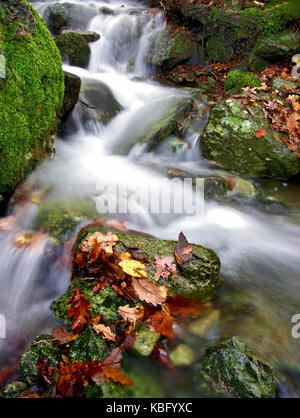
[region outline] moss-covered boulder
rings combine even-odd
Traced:
[[[97,120],[105,125],[120,113],[123,108],[118,102],[109,88],[106,84],[98,80],[84,79],[83,77],[80,95],[83,100],[86,104],[82,103],[78,103],[76,110],[79,118],[87,130],[89,128],[89,123],[94,120]]]
[[[252,352],[246,344],[238,337],[234,336],[223,340],[207,349],[204,357],[200,360],[195,369],[194,376],[195,385],[202,393],[207,391],[207,395],[218,396],[222,397],[233,396],[239,398],[270,398],[274,397],[275,389],[275,379],[273,369],[261,358]]]
[[[299,31],[295,31],[292,29],[288,29],[282,32],[261,37],[257,42],[250,57],[249,56],[248,64],[251,70],[256,71],[260,71],[266,66],[275,62],[285,59],[289,59],[300,50],[300,35]]]
[[[67,29],[62,31],[62,35],[66,34],[67,33],[74,32],[80,35],[86,39],[88,43],[92,43],[98,41],[100,38],[100,34],[97,33],[97,32],[85,30],[73,30]]]
[[[80,34],[76,32],[71,31],[58,36],[55,38],[55,42],[60,52],[62,60],[73,66],[76,66],[84,68],[88,66],[91,54],[91,50],[88,42],[86,38]]]
[[[94,361],[104,361],[107,356],[108,352],[106,344],[104,339],[101,335],[97,335],[93,328],[89,325],[84,332],[80,334],[78,338],[72,343],[69,353],[69,357],[72,362],[75,361],[84,362],[85,360]]]
[[[224,31],[219,31],[214,35],[209,38],[206,44],[206,51],[209,58],[211,62],[228,62],[230,58],[233,54],[234,53],[233,48],[231,45],[226,42],[225,37],[225,31],[223,30]]]
[[[204,157],[209,160],[213,161],[224,168],[240,174],[252,177],[268,176],[277,177],[285,179],[297,174],[300,170],[300,161],[297,157],[297,152],[292,152],[282,143],[281,139],[282,135],[270,129],[268,121],[265,116],[261,106],[253,107],[253,115],[250,115],[244,107],[241,99],[228,98],[218,103],[211,111],[208,123],[203,134],[200,138],[201,148]],[[267,133],[262,137],[257,139],[256,132],[263,127]]]
[[[133,350],[137,353],[143,356],[149,356],[153,350],[154,347],[156,343],[159,339],[160,338],[160,334],[151,331],[147,326],[143,324],[143,325],[139,327],[136,332],[136,338],[133,346]]]
[[[75,106],[78,100],[81,84],[81,79],[77,75],[64,71],[64,82],[65,88],[62,111],[61,114],[62,114],[59,127],[59,132],[58,130],[59,135],[63,135],[66,130],[66,122],[68,118]]]
[[[149,63],[157,66],[165,70],[172,68],[177,64],[185,61],[191,58],[195,51],[196,47],[196,43],[192,39],[190,33],[183,30],[179,30],[175,31],[168,27],[163,31],[162,31],[155,43],[153,54],[149,59]]]
[[[174,297],[179,294],[185,298],[199,300],[206,300],[210,298],[218,284],[218,277],[220,266],[220,262],[218,257],[212,250],[199,245],[193,245],[193,258],[184,264],[177,266],[177,277],[172,276],[167,280],[161,279],[158,281],[154,281],[155,267],[153,264],[155,255],[160,257],[173,256],[176,242],[172,241],[159,240],[149,236],[145,236],[141,234],[115,231],[120,241],[114,248],[124,251],[124,248],[142,248],[148,255],[147,261],[148,273],[148,277],[155,285],[165,285],[168,289],[168,295]],[[104,228],[95,226],[91,226],[86,228],[79,234],[77,246],[79,248],[81,242],[91,234],[97,231],[106,232],[109,230]],[[87,271],[78,269],[74,267],[74,274],[78,277],[87,277]]]
[[[61,351],[56,341],[53,341],[53,337],[49,334],[41,334],[35,338],[33,342],[25,351],[22,355],[20,359],[19,366],[19,377],[22,381],[26,381],[31,385],[37,383],[39,376],[39,370],[38,361],[43,359],[48,360],[48,367],[57,367],[61,359]]]
[[[48,200],[39,207],[34,223],[34,228],[43,230],[54,237],[59,237],[74,230],[77,224],[85,220],[95,220],[100,218],[101,216],[97,211],[95,206],[92,202],[84,200],[66,201]]]
[[[26,1],[6,0],[0,3],[0,46],[3,64],[5,58],[5,79],[0,90],[0,194],[10,194],[21,180],[42,160],[53,153],[56,127],[62,104],[64,88],[64,80],[59,53],[44,22]]]
[[[45,20],[49,29],[53,35],[59,35],[62,29],[86,29],[90,21],[98,12],[95,7],[91,7],[87,5],[83,5],[71,3],[65,2],[67,3],[54,3],[47,6],[43,13],[43,17]]]
[[[242,88],[247,86],[252,87],[257,87],[261,85],[261,83],[257,75],[254,74],[249,72],[241,72],[237,70],[229,71],[226,77],[224,87],[225,91],[227,91],[231,90],[235,92],[239,92]]]

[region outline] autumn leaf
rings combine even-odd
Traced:
[[[124,260],[119,263],[119,265],[125,273],[131,276],[136,277],[148,277],[146,265],[136,260]]]
[[[155,258],[155,264],[156,268],[154,277],[157,282],[161,277],[165,279],[168,279],[170,275],[176,276],[177,266],[172,262],[174,261],[173,257],[169,256],[168,256],[161,258],[160,257],[156,255]]]
[[[132,278],[132,285],[140,300],[145,301],[148,303],[152,303],[155,306],[160,305],[166,300],[168,289],[163,286],[156,286],[150,281],[146,279],[139,279]]]
[[[173,316],[180,316],[183,318],[187,318],[200,315],[205,309],[204,305],[200,302],[189,299],[186,299],[179,295],[177,295],[176,298],[168,297],[167,300],[167,304],[169,309],[169,313]]]
[[[59,341],[59,344],[64,345],[69,343],[70,342],[75,340],[78,336],[78,334],[74,334],[63,327],[59,325],[57,326],[55,326],[52,332],[52,337]]]
[[[296,95],[289,95],[287,99],[292,105],[292,106],[295,112],[296,111],[300,111],[300,102]]]
[[[255,132],[255,134],[257,138],[262,138],[266,133],[266,131],[263,127],[261,128]]]
[[[134,383],[132,379],[131,379],[127,376],[119,369],[108,366],[104,368],[103,373],[106,379],[119,383],[123,385],[129,385]]]
[[[73,291],[73,295],[72,299],[67,303],[72,305],[70,307],[68,310],[67,315],[68,318],[73,318],[72,328],[77,334],[84,329],[87,323],[90,318],[90,314],[88,309],[92,307],[91,303],[85,299],[84,293],[79,289],[75,288]]]
[[[118,312],[121,317],[126,321],[132,322],[143,319],[144,314],[144,310],[143,306],[139,305],[134,306],[136,307],[130,308],[128,304],[127,305],[119,307]]]
[[[113,341],[116,341],[116,336],[111,330],[109,326],[106,326],[102,324],[96,325],[94,323],[93,327],[97,334],[98,334],[102,333],[105,339]]]
[[[99,291],[104,289],[107,286],[105,285],[107,284],[103,283],[98,282],[98,284],[97,282],[93,288],[93,293],[97,294],[98,292],[99,294]]]
[[[181,232],[179,235],[177,244],[174,251],[175,258],[177,263],[181,265],[192,259],[192,245],[189,244],[184,234]]]
[[[156,311],[152,317],[150,318],[151,324],[156,332],[170,339],[174,338],[173,327],[174,318],[169,315],[163,311]]]
[[[111,232],[107,232],[105,235],[100,232],[96,232],[89,236],[82,242],[81,247],[81,251],[89,253],[92,255],[92,262],[96,261],[102,251],[109,255],[113,254],[113,247],[119,240],[117,236]]]

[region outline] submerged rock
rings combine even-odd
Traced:
[[[196,44],[191,38],[191,34],[183,31],[184,30],[176,31],[172,31],[169,27],[162,31],[159,37],[156,41],[154,49],[153,54],[149,60],[148,59],[149,63],[160,67],[164,70],[172,68],[177,64],[181,63],[191,58],[194,53],[196,48]]]
[[[44,22],[26,1],[20,2],[7,1],[1,1],[0,8],[0,42],[2,69],[0,95],[0,164],[1,168],[0,189],[0,195],[8,196],[12,193],[19,182],[36,167],[39,162],[53,154],[56,127],[62,105],[64,86],[64,80],[59,53]],[[3,64],[5,58],[5,81],[3,77]]]
[[[87,130],[89,122],[96,119],[104,125],[108,123],[123,110],[122,106],[118,102],[107,85],[100,81],[88,79],[83,79],[80,96],[86,104],[82,103],[78,103],[76,110],[81,121]]]
[[[218,103],[211,111],[208,123],[203,134],[200,138],[201,148],[204,157],[215,162],[222,167],[240,174],[252,177],[267,176],[271,176],[286,179],[297,174],[300,170],[300,161],[297,157],[297,152],[292,152],[282,143],[281,139],[282,135],[270,129],[268,122],[260,105],[253,107],[253,115],[250,115],[246,110],[240,99],[228,98]],[[256,132],[263,127],[266,132],[264,136],[260,138],[256,138]]]
[[[63,30],[62,33],[62,35],[69,33],[76,33],[80,35],[86,39],[88,43],[92,43],[98,41],[100,38],[100,34],[97,33],[93,31],[75,30]]]
[[[133,346],[133,350],[139,354],[143,356],[149,356],[153,350],[154,347],[156,343],[159,339],[160,338],[160,334],[151,331],[147,326],[143,324],[136,332],[136,337],[135,342]]]
[[[223,397],[232,396],[239,398],[270,398],[274,397],[275,389],[275,378],[273,369],[262,359],[251,351],[245,343],[238,337],[234,336],[223,340],[207,349],[205,355],[198,363],[194,373],[194,380],[199,390],[207,392],[208,395]]]
[[[54,35],[59,35],[62,29],[86,29],[90,21],[98,12],[96,8],[85,5],[75,4],[65,2],[67,3],[54,3],[47,6],[43,14],[43,18],[44,18],[49,29]]]
[[[62,60],[66,62],[72,66],[76,66],[84,68],[88,66],[90,58],[91,50],[88,43],[86,37],[76,32],[71,31],[58,36],[55,38],[55,42],[60,52]]]

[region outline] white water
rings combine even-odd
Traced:
[[[139,16],[127,14],[128,6],[139,7],[140,3],[126,2],[125,8],[120,8],[120,1],[101,2],[84,2],[111,7],[117,12],[115,16],[97,15],[90,23],[88,29],[101,33],[101,39],[92,45],[92,55],[89,69],[85,70],[65,65],[65,69],[84,78],[102,81],[109,87],[124,110],[105,127],[97,124],[88,132],[82,127],[77,116],[77,133],[63,140],[57,139],[57,151],[54,159],[46,161],[32,176],[31,181],[40,185],[53,185],[53,198],[86,197],[97,198],[97,189],[110,184],[129,185],[149,191],[159,188],[164,192],[165,182],[163,167],[186,169],[195,174],[210,171],[202,160],[193,134],[189,139],[193,146],[180,157],[171,156],[167,153],[146,154],[143,146],[135,146],[127,157],[118,155],[118,146],[131,141],[141,127],[150,126],[155,122],[165,107],[185,94],[175,89],[166,88],[151,80],[152,69],[147,65],[146,58],[151,36],[155,36],[164,26],[162,15],[153,16],[146,12]],[[263,300],[268,303],[284,323],[288,334],[291,327],[290,318],[300,311],[300,228],[284,217],[266,214],[249,207],[240,210],[213,202],[205,202],[205,216],[174,215],[167,217],[151,214],[141,205],[139,215],[130,214],[122,216],[128,227],[150,233],[160,238],[176,239],[180,231],[184,232],[189,241],[207,246],[215,250],[222,261],[222,276],[237,289],[246,289],[248,293],[263,295]],[[44,240],[34,249],[17,249],[10,245],[11,235],[5,234],[0,242],[0,263],[1,267],[0,286],[0,312],[7,315],[9,328],[14,330],[13,335],[23,334],[26,339],[51,326],[52,318],[49,309],[50,301],[61,295],[68,285],[68,271],[58,271],[54,263],[48,273],[41,272],[41,260],[46,245]],[[135,73],[131,74],[126,73],[127,62],[135,56]],[[246,336],[260,351],[260,342],[254,340],[250,331]],[[34,212],[26,222],[25,228],[29,230]],[[297,342],[291,339],[290,346],[297,352]],[[147,77],[145,81],[134,81],[133,76]],[[35,5],[41,12],[45,7],[45,3]],[[272,314],[265,319],[271,324],[273,320]],[[287,360],[283,351],[279,360]],[[4,351],[9,350],[4,341]]]

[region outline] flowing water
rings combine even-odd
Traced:
[[[143,2],[107,0],[108,1],[76,2],[87,7],[110,7],[115,13],[109,14],[98,13],[85,28],[100,33],[101,39],[91,45],[92,52],[89,68],[85,70],[64,64],[64,69],[80,76],[85,83],[90,80],[103,82],[108,86],[123,109],[108,125],[102,126],[92,114],[89,123],[83,125],[78,104],[73,113],[73,126],[66,138],[57,140],[56,157],[43,163],[29,178],[20,199],[15,198],[9,215],[16,215],[1,220],[0,251],[0,313],[7,318],[7,339],[0,339],[0,364],[11,364],[28,342],[41,331],[49,331],[55,320],[49,308],[50,302],[62,294],[68,287],[70,275],[69,263],[61,263],[61,259],[69,257],[45,236],[41,236],[37,244],[30,246],[15,245],[22,231],[32,229],[37,209],[35,194],[51,185],[51,199],[76,199],[89,198],[96,202],[100,192],[109,185],[116,185],[153,193],[159,189],[163,195],[168,185],[165,180],[167,168],[186,171],[197,177],[216,173],[202,159],[196,134],[190,131],[186,134],[191,147],[179,155],[170,152],[164,144],[156,151],[150,152],[142,145],[131,146],[138,133],[150,128],[170,104],[187,96],[187,92],[162,86],[153,80],[153,69],[146,62],[152,43],[165,25],[163,17],[160,13],[148,13]],[[142,202],[128,213],[116,216],[124,221],[129,228],[146,232],[163,239],[176,239],[182,230],[190,242],[202,244],[216,251],[222,262],[221,275],[222,279],[218,297],[207,317],[211,326],[206,329],[201,324],[193,323],[189,332],[181,330],[182,339],[193,347],[199,357],[207,345],[226,335],[240,335],[253,349],[274,363],[278,369],[294,380],[282,386],[281,396],[299,394],[296,384],[300,376],[300,342],[291,337],[292,316],[300,312],[300,228],[295,216],[269,213],[262,209],[246,203],[236,205],[206,201],[204,216],[183,214],[152,214]],[[263,184],[266,190],[293,204],[292,212],[297,214],[299,210],[299,187],[270,181]],[[166,393],[171,396],[190,395],[192,389],[181,379],[176,380]],[[33,3],[42,15],[49,2]],[[125,156],[118,152],[124,144],[129,144],[131,151]],[[169,376],[160,370],[154,372],[163,375],[162,381],[168,381]],[[128,64],[134,61],[134,69],[128,74]],[[180,193],[174,185],[173,194]]]

